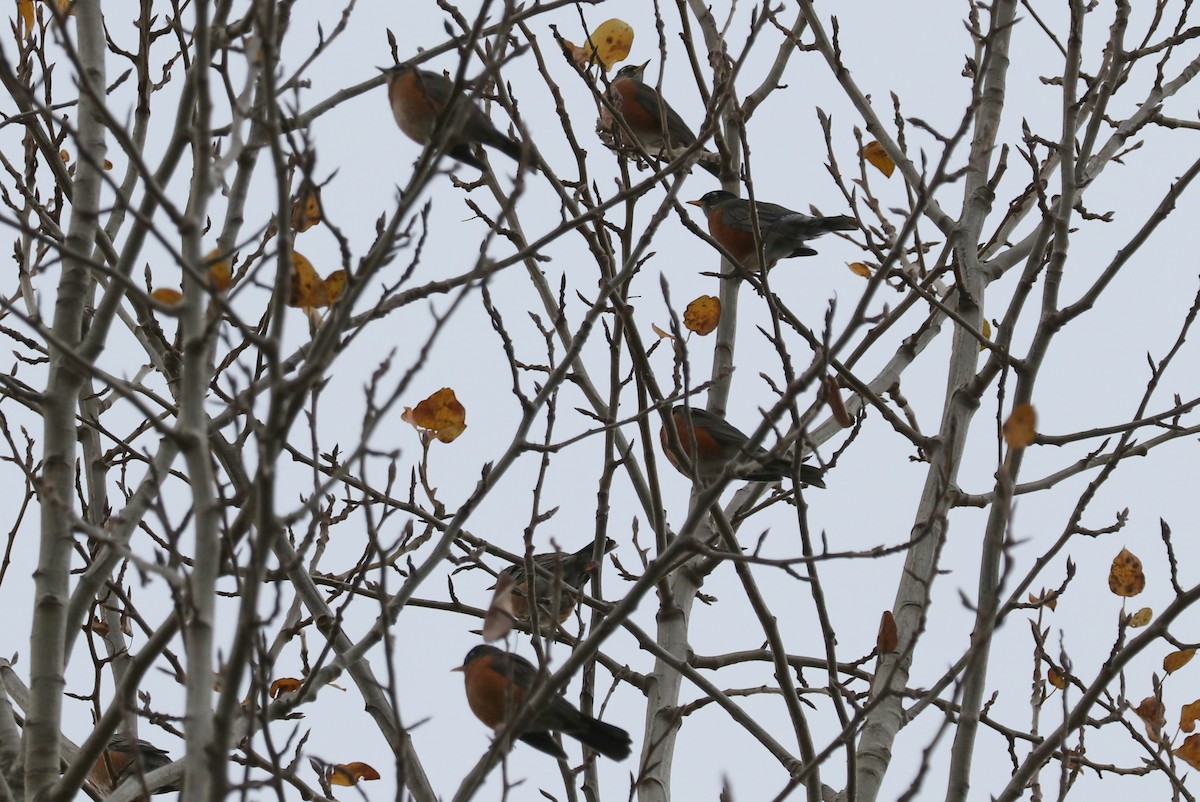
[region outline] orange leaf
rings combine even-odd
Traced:
[[[504,637],[512,630],[515,619],[515,612],[513,608],[512,595],[516,583],[513,577],[507,573],[501,573],[494,587],[494,593],[483,622],[482,636],[485,641],[490,642]]]
[[[1153,741],[1157,742],[1160,738],[1161,729],[1165,724],[1165,708],[1153,695],[1144,699],[1134,710],[1144,724],[1148,737]]]
[[[1003,428],[1003,433],[1006,443],[1010,449],[1022,449],[1033,443],[1036,436],[1036,412],[1033,406],[1028,404],[1022,404],[1014,408]]]
[[[854,423],[846,408],[842,399],[840,386],[835,376],[827,375],[822,379],[826,395],[825,399],[830,409],[832,415],[839,425],[847,429]]]
[[[1195,723],[1200,717],[1200,700],[1197,700],[1181,707],[1180,726],[1182,730],[1189,733],[1193,731],[1195,727]]]
[[[872,274],[871,269],[865,264],[861,262],[848,263],[849,269],[855,274],[864,278],[870,278]]]
[[[1152,609],[1148,607],[1144,607],[1139,610],[1130,616],[1128,621],[1128,625],[1133,628],[1138,628],[1146,626],[1152,620],[1153,614]]]
[[[223,256],[220,249],[215,249],[205,256],[209,281],[213,288],[219,291],[226,291],[231,284],[232,273],[229,259]]]
[[[862,156],[888,178],[893,174],[896,166],[895,163],[878,141],[871,141],[864,146],[862,150]]]
[[[613,18],[601,24],[591,33],[583,46],[578,46],[568,41],[563,42],[567,53],[581,69],[587,69],[592,63],[599,63],[606,72],[616,63],[625,59],[629,54],[634,36],[634,29],[624,21]]]
[[[368,764],[360,762],[355,762],[347,764],[337,764],[331,768],[329,780],[332,785],[343,786],[354,786],[360,781],[379,780],[380,776],[378,772]]]
[[[295,678],[281,678],[273,681],[269,688],[269,694],[271,698],[278,698],[281,694],[288,693],[293,693],[299,690],[302,686],[302,680]]]
[[[877,636],[877,650],[880,655],[894,653],[898,645],[898,629],[893,615],[890,610],[885,610],[882,615]]]
[[[1124,597],[1134,597],[1144,590],[1146,582],[1140,560],[1124,547],[1114,560],[1108,578],[1110,590],[1116,595]]]
[[[457,399],[452,388],[442,388],[418,404],[414,409],[406,408],[401,416],[402,420],[434,433],[438,440],[449,444],[465,431],[465,408]]]
[[[152,298],[166,305],[175,305],[182,301],[183,297],[181,292],[177,290],[169,288],[162,288],[154,290],[151,294]]]
[[[23,24],[24,31],[27,37],[31,34],[35,23],[33,4],[33,0],[17,0],[17,8],[19,18]]]
[[[683,317],[684,326],[700,336],[706,336],[716,329],[721,315],[721,303],[717,297],[703,295],[690,302],[686,308]]]
[[[1193,768],[1200,771],[1200,734],[1194,734],[1187,737],[1182,745],[1177,749],[1173,753]]]
[[[1067,683],[1065,675],[1052,665],[1047,672],[1047,679],[1052,686],[1060,690],[1064,689]]]
[[[59,153],[61,161],[65,164],[69,162],[71,157],[67,150],[63,149]]]
[[[1054,589],[1048,592],[1043,589],[1040,596],[1034,596],[1031,592],[1028,596],[1028,599],[1031,604],[1048,607],[1051,611],[1056,610],[1058,593]]]
[[[321,222],[320,195],[320,188],[305,180],[302,184],[298,195],[292,207],[291,219],[292,227],[298,232],[305,231]]]
[[[1194,657],[1196,649],[1192,648],[1176,651],[1167,655],[1163,661],[1163,668],[1168,674],[1172,673],[1186,665]]]

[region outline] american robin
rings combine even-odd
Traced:
[[[697,137],[654,87],[644,82],[644,71],[650,62],[640,65],[628,65],[620,69],[610,84],[608,99],[621,116],[642,147],[652,155],[664,154],[669,157],[672,150],[688,147],[697,141]],[[626,148],[633,146],[624,127],[614,120],[607,109],[602,110],[599,126],[602,131],[611,131]],[[720,168],[707,161],[700,161],[700,166],[719,178]]]
[[[546,571],[537,570],[534,579],[534,594],[543,620],[552,608],[552,601],[555,596],[558,600],[556,616],[558,623],[564,623],[575,608],[579,591],[589,575],[599,565],[593,557],[594,544],[590,542],[577,552],[569,555],[562,552],[535,554],[532,558],[535,567]],[[529,621],[528,580],[525,562],[506,567],[502,572],[512,577],[514,581],[514,590],[511,598],[514,617],[521,620]],[[606,537],[602,554],[612,551],[618,545],[611,539]]]
[[[132,740],[119,733],[112,736],[107,747],[89,770],[88,779],[102,796],[107,796],[127,779],[140,777],[173,762],[167,752],[141,739]],[[153,794],[161,794],[180,790],[176,785],[171,784],[153,789]]]
[[[791,476],[792,459],[782,457],[767,457],[767,452],[759,446],[747,452],[748,437],[721,417],[700,408],[690,408],[691,426],[689,431],[686,406],[681,405],[674,407],[672,415],[681,446],[694,465],[699,479],[706,482],[716,479],[730,461],[739,461],[744,464],[734,471],[734,475],[751,481],[772,482]],[[803,485],[825,488],[821,469],[811,465],[800,465],[800,479]],[[691,476],[679,454],[671,449],[665,426],[660,431],[660,440],[665,454],[671,463],[682,473]]]
[[[530,662],[519,656],[488,645],[479,645],[469,651],[462,666],[455,669],[464,673],[466,693],[470,709],[481,721],[494,730],[498,730],[512,717],[534,685],[538,671]],[[565,760],[566,754],[550,732],[557,731],[576,739],[610,759],[623,760],[631,754],[631,737],[625,730],[583,714],[562,696],[555,696],[533,719],[518,739],[539,750]]]
[[[428,145],[439,118],[453,99],[453,119],[446,122],[447,154],[462,162],[484,171],[485,166],[472,152],[472,145],[479,144],[494,148],[520,162],[523,156],[532,169],[537,169],[538,163],[535,155],[499,131],[479,106],[464,94],[452,97],[454,82],[443,75],[404,63],[384,71],[388,76],[388,96],[395,120],[402,131],[419,144]]]
[[[796,212],[775,204],[755,202],[759,227],[768,269],[781,259],[816,255],[816,251],[806,246],[805,242],[829,232],[857,229],[855,218],[849,216],[815,217]],[[755,244],[750,211],[750,202],[724,190],[713,190],[698,199],[686,203],[702,208],[706,216],[711,236],[735,257],[744,268],[753,272],[761,270]]]

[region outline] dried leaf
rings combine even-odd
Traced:
[[[512,629],[515,621],[515,612],[513,608],[512,595],[516,582],[509,573],[501,573],[496,583],[493,595],[483,622],[482,637],[487,642],[494,641],[506,636]]]
[[[832,375],[826,375],[822,380],[825,391],[825,399],[836,422],[843,428],[849,428],[853,423],[853,418],[849,415],[841,395],[841,389],[836,377]]]
[[[1180,717],[1180,728],[1185,732],[1191,733],[1195,727],[1195,723],[1200,717],[1200,700],[1197,700],[1182,706]]]
[[[1140,560],[1124,547],[1114,560],[1108,578],[1110,590],[1116,595],[1129,598],[1138,595],[1144,590],[1146,582]]]
[[[1056,610],[1058,594],[1056,590],[1047,591],[1043,588],[1040,595],[1036,596],[1031,593],[1028,595],[1028,599],[1031,604],[1048,607],[1052,611]]]
[[[269,694],[271,698],[278,698],[281,694],[288,693],[293,693],[297,691],[301,688],[303,683],[300,679],[288,677],[275,680],[269,687]]]
[[[663,330],[656,325],[652,323],[652,329],[657,336],[661,339],[674,339],[673,335]]]
[[[380,776],[378,772],[368,764],[361,762],[353,762],[348,764],[338,764],[331,767],[329,778],[330,785],[343,786],[354,786],[360,781],[379,780]]]
[[[990,341],[992,336],[992,328],[990,322],[985,318],[982,323],[981,332],[983,338]],[[986,346],[981,343],[978,349],[981,352],[985,350]]]
[[[1172,652],[1163,658],[1163,668],[1166,673],[1171,674],[1186,665],[1195,655],[1195,649],[1191,648]]]
[[[71,157],[67,150],[63,149],[59,153],[61,161],[65,164],[69,162]]]
[[[27,38],[31,35],[35,22],[33,4],[33,0],[17,0],[17,4],[18,16],[23,24],[23,29]]]
[[[1036,412],[1033,406],[1028,404],[1022,404],[1014,408],[1003,428],[1004,439],[1010,449],[1022,449],[1033,443],[1036,436]]]
[[[1050,684],[1057,689],[1062,690],[1066,687],[1067,681],[1066,677],[1060,670],[1055,667],[1051,666],[1047,673],[1047,679]]]
[[[896,166],[895,163],[879,142],[873,140],[865,145],[862,150],[862,156],[888,178],[893,174]]]
[[[89,626],[89,630],[102,637],[106,636],[109,633],[110,629],[107,623],[98,617],[93,617],[93,618]]]
[[[328,307],[339,297],[346,283],[346,275],[344,270],[333,271],[327,279],[322,279],[317,273],[311,262],[305,257],[294,250],[292,254],[293,270],[290,282],[287,302],[289,306],[308,309]]]
[[[1195,769],[1200,770],[1200,734],[1194,734],[1187,737],[1181,746],[1172,753],[1184,761],[1190,766]]]
[[[703,295],[690,302],[686,308],[683,317],[684,326],[700,336],[706,336],[716,329],[721,315],[721,304],[718,297]]]
[[[1165,723],[1165,708],[1154,695],[1146,698],[1133,710],[1143,722],[1148,736],[1153,741],[1158,742],[1161,737],[1161,730]]]
[[[1144,607],[1131,615],[1128,620],[1128,625],[1132,628],[1138,628],[1146,626],[1152,620],[1153,614],[1152,609],[1148,607]]]
[[[855,274],[868,279],[871,277],[872,273],[871,269],[865,264],[861,262],[854,262],[848,264],[849,269]]]
[[[292,208],[291,217],[292,227],[298,232],[304,232],[321,222],[320,188],[305,179],[302,184]]]
[[[465,408],[457,399],[452,388],[442,388],[421,402],[414,408],[405,408],[401,416],[402,420],[434,433],[438,440],[448,443],[460,436],[467,426],[465,422]]]
[[[877,635],[877,651],[880,655],[894,653],[898,645],[898,629],[893,615],[890,610],[885,610],[882,615]]]

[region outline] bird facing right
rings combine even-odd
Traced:
[[[851,216],[816,217],[803,214],[772,203],[754,202],[767,268],[771,267],[781,259],[816,255],[816,251],[806,245],[807,241],[832,231],[852,230],[858,227],[856,220]],[[749,201],[724,190],[713,190],[696,200],[686,202],[702,209],[707,219],[710,235],[728,251],[747,270],[759,273],[762,267],[755,241]]]

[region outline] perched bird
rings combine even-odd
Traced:
[[[815,217],[796,212],[775,204],[755,202],[759,227],[768,269],[781,259],[816,255],[816,251],[806,246],[807,240],[816,238],[828,232],[857,229],[857,222],[851,216]],[[755,245],[749,201],[724,190],[715,190],[707,193],[699,199],[686,202],[702,209],[706,215],[711,236],[735,257],[744,268],[753,272],[760,272],[759,256]]]
[[[167,752],[141,739],[132,740],[117,732],[112,736],[106,749],[89,769],[88,778],[101,796],[107,796],[127,779],[140,777],[173,762]],[[176,785],[171,784],[153,789],[153,794],[161,794],[180,790]]]
[[[545,576],[539,569],[533,579],[534,595],[543,619],[555,608],[554,616],[559,623],[566,621],[577,604],[579,591],[590,573],[599,565],[593,557],[594,543],[590,542],[577,552],[568,555],[562,552],[535,554],[532,558],[535,567],[546,570]],[[512,577],[515,583],[511,600],[514,618],[526,621],[530,620],[528,599],[529,595],[529,583],[524,560],[520,563],[508,566],[501,573]],[[617,543],[606,537],[601,554],[614,550]],[[552,601],[557,596],[557,607],[552,609]]]
[[[429,144],[440,116],[453,99],[452,117],[445,126],[447,141],[446,153],[459,161],[484,171],[485,165],[472,153],[472,145],[479,144],[494,148],[520,162],[524,153],[525,162],[535,169],[539,166],[532,151],[526,151],[521,143],[511,139],[497,129],[479,106],[463,93],[453,96],[453,81],[443,75],[404,63],[383,71],[388,77],[388,96],[394,117],[400,129],[409,137],[421,145]]]
[[[759,447],[747,451],[748,437],[721,417],[700,408],[690,408],[691,429],[687,419],[688,408],[680,404],[674,408],[672,414],[679,440],[688,460],[693,462],[699,479],[707,483],[716,479],[730,461],[740,463],[733,475],[752,481],[772,482],[791,476],[792,459],[783,457],[767,457],[767,451]],[[666,428],[660,429],[660,439],[665,455],[680,472],[691,477],[680,454],[671,448]],[[825,488],[821,468],[803,464],[800,469],[800,479],[803,485]]]
[[[498,730],[514,715],[533,686],[538,672],[530,662],[519,656],[488,645],[479,645],[469,651],[462,666],[455,669],[464,673],[466,693],[470,708],[481,721],[494,730]],[[565,759],[566,754],[550,733],[557,731],[576,739],[603,755],[615,760],[623,760],[631,754],[631,738],[625,730],[583,714],[561,696],[555,696],[537,714],[518,739],[545,753]]]
[[[644,82],[644,70],[650,62],[640,65],[628,65],[620,69],[610,84],[608,99],[621,116],[642,147],[652,155],[665,154],[668,158],[672,150],[688,147],[696,141],[697,137],[654,87]],[[599,128],[603,131],[611,131],[624,146],[633,147],[624,128],[605,108],[601,113]],[[715,176],[720,177],[719,167],[707,161],[700,161],[699,165]]]

